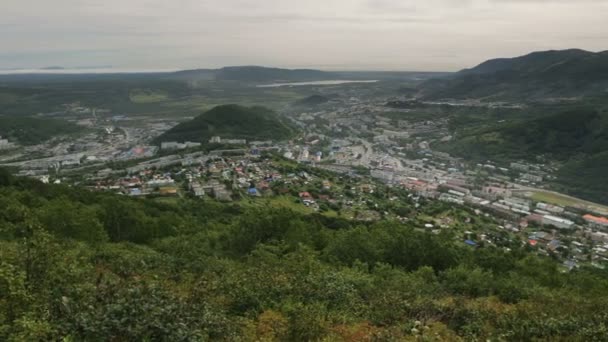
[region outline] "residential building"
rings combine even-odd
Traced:
[[[544,217],[543,215],[542,223],[545,225],[551,225],[561,229],[570,229],[574,228],[575,224],[574,222],[560,217],[549,215],[545,215]]]
[[[593,216],[593,215],[588,214],[583,216],[583,219],[593,228],[603,230],[608,230],[608,218],[602,217]]]

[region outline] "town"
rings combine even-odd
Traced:
[[[507,246],[511,243],[523,244],[543,255],[549,255],[561,261],[567,270],[586,263],[603,269],[608,262],[608,211],[605,207],[577,200],[543,189],[545,181],[551,179],[556,167],[549,163],[510,162],[504,165],[490,161],[472,164],[432,148],[437,141],[450,142],[452,136],[446,119],[432,120],[414,117],[405,121],[410,110],[387,106],[392,98],[358,97],[346,90],[342,95],[314,108],[288,108],[283,114],[303,131],[298,137],[289,141],[253,141],[216,136],[208,142],[224,149],[203,150],[200,143],[184,141],[164,142],[158,146],[150,143],[153,138],[177,123],[161,119],[137,120],[98,109],[82,108],[76,104],[66,105],[66,115],[78,124],[91,129],[89,133],[74,140],[64,139],[18,149],[16,154],[3,154],[1,164],[18,169],[18,175],[35,177],[47,182],[83,185],[95,191],[110,191],[130,196],[152,196],[167,200],[190,196],[206,200],[287,207],[295,210],[366,222],[389,220],[419,222],[420,229],[439,233],[443,230],[453,230],[457,238],[473,247],[485,244]],[[441,216],[424,213],[429,203],[445,203]],[[0,140],[6,151],[14,147],[11,142]],[[318,87],[319,91],[336,92],[336,88]]]

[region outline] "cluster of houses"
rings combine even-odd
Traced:
[[[10,149],[16,146],[7,139],[3,139],[1,135],[0,138],[0,150]]]
[[[436,199],[445,202],[473,207],[494,217],[504,220],[504,227],[514,234],[518,235],[524,242],[544,253],[553,252],[567,256],[568,265],[572,266],[590,259],[595,263],[600,262],[608,262],[608,218],[604,217],[608,213],[596,212],[591,208],[584,208],[554,205],[546,203],[533,201],[529,192],[516,189],[513,185],[508,185],[492,182],[480,188],[460,179],[454,179],[441,182],[431,181],[410,177],[400,182],[400,185],[417,196]],[[568,236],[569,243],[564,243],[562,236]]]

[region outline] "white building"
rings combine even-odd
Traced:
[[[575,223],[569,220],[560,217],[549,215],[545,215],[542,220],[543,224],[548,225],[552,225],[558,228],[563,229],[569,229],[574,228]]]
[[[168,150],[179,149],[180,144],[179,143],[174,141],[175,142],[162,142],[161,145],[161,149],[164,150]]]

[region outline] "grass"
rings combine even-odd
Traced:
[[[164,101],[168,99],[168,95],[165,93],[160,91],[148,90],[136,89],[138,90],[132,90],[129,95],[131,102],[138,104],[152,103],[156,103]]]
[[[176,196],[173,196],[169,197],[158,197],[154,198],[154,201],[165,204],[176,205],[178,205],[180,198],[181,197]]]
[[[565,195],[549,192],[536,191],[532,193],[531,199],[538,202],[543,202],[556,205],[565,206],[592,208],[597,210],[604,211],[608,212],[608,207],[598,204],[579,199]]]
[[[266,198],[259,198],[253,199],[249,201],[244,201],[241,203],[246,203],[249,205],[260,207],[266,207],[283,208],[292,210],[298,213],[305,214],[309,214],[315,211],[301,203],[296,203],[294,197],[286,196],[276,196],[278,197]]]
[[[316,212],[311,208],[306,206],[302,203],[296,203],[296,198],[288,196],[277,196],[270,198],[252,198],[241,201],[238,203],[244,206],[253,207],[268,207],[289,209],[297,213],[306,215],[307,214],[311,214]],[[338,217],[337,211],[329,210],[325,212],[319,212],[323,215],[329,217]]]
[[[0,93],[0,104],[11,104],[16,103],[19,99],[19,97],[18,96],[11,93]]]

